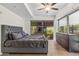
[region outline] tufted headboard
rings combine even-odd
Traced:
[[[4,43],[4,42],[7,38],[7,34],[11,32],[19,32],[23,31],[22,27],[13,26],[7,25],[1,25],[1,47]]]

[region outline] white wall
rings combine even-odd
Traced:
[[[25,32],[29,34],[30,36],[31,32],[31,26],[30,19],[26,19],[25,22]]]
[[[57,20],[62,17],[69,14],[78,9],[79,9],[79,3],[71,3],[69,4],[59,11],[57,14],[54,22],[55,32],[56,34],[58,27],[58,21]]]
[[[10,25],[23,27],[25,31],[25,24],[24,26],[25,20],[23,19],[19,16],[10,11],[4,7],[0,5],[0,50],[1,48],[1,24],[3,24]]]

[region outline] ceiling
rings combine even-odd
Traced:
[[[58,3],[53,6],[54,7],[60,9],[58,11],[52,10],[48,12],[50,13],[47,13],[43,10],[40,11],[36,9],[38,9],[44,7],[41,3],[25,3],[27,4],[21,3],[0,3],[1,5],[7,8],[11,11],[20,16],[23,18],[31,18],[40,16],[41,17],[51,17],[55,16],[57,12],[67,5],[67,3]]]
[[[30,18],[31,17],[28,11],[23,3],[0,3],[0,4],[8,9],[18,15],[24,18],[29,17]]]
[[[32,13],[35,15],[39,15],[37,16],[41,15],[44,16],[48,15],[46,16],[51,15],[52,16],[53,15],[57,15],[55,14],[59,11],[51,10],[50,9],[49,13],[47,13],[43,10],[39,11],[40,10],[37,10],[45,6],[41,5],[41,3],[30,3],[28,4],[30,8],[32,11]],[[52,7],[55,7],[59,9],[59,10],[63,8],[63,7],[67,5],[68,4],[63,3],[65,4],[61,3],[58,3]]]

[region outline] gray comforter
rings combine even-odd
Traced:
[[[27,40],[22,39],[20,40],[7,40],[4,45],[6,47],[17,47],[20,48],[18,47],[22,48],[20,47],[24,48],[22,47],[26,48],[24,47],[28,48],[26,47],[33,48],[45,48],[47,44],[47,41],[43,39],[38,39],[40,40],[36,39],[25,39]]]

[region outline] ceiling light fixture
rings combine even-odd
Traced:
[[[45,9],[45,11],[50,11],[51,10],[51,6],[49,5],[47,5]]]
[[[52,7],[57,3],[50,3],[52,4],[48,3],[41,3],[44,7],[37,10],[42,10],[46,11],[47,14],[50,10],[58,10],[58,8]]]

